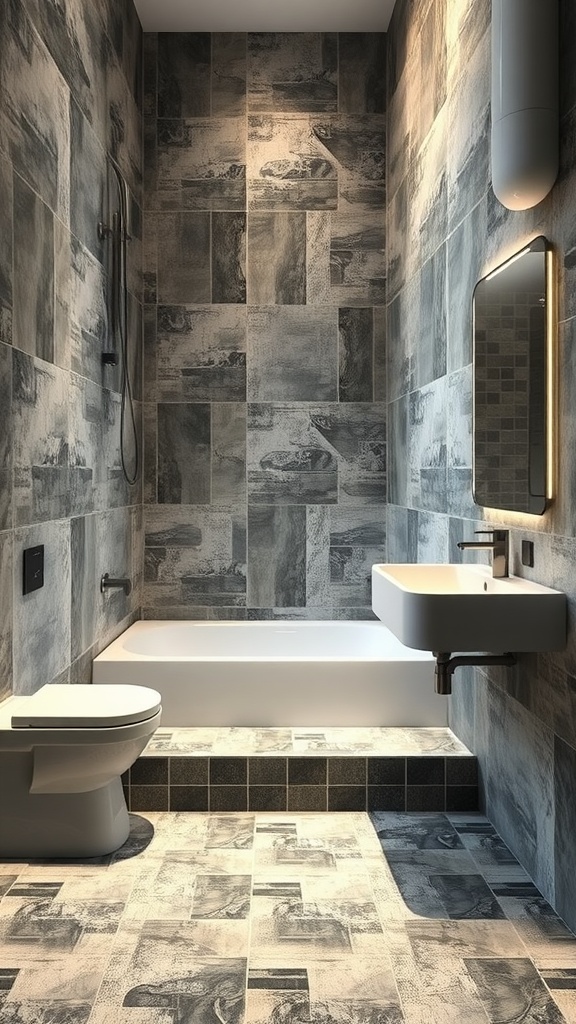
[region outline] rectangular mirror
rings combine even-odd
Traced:
[[[478,505],[526,513],[543,514],[551,495],[552,461],[550,455],[552,416],[552,361],[553,301],[551,291],[551,249],[546,239],[540,236],[476,284],[473,297],[473,439],[473,497]]]

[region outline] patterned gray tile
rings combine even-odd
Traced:
[[[181,212],[164,214],[155,221],[157,236],[156,240],[158,261],[157,276],[158,301],[163,304],[181,304],[210,302],[210,213],[197,213]]]
[[[222,504],[243,502],[246,498],[246,406],[242,403],[212,403],[212,465],[211,494],[213,502]]]
[[[70,661],[70,600],[70,528],[68,520],[61,520],[15,531],[13,559],[14,570],[13,597],[13,650],[14,690],[15,694],[30,694],[65,670]],[[45,550],[45,587],[24,597],[21,592],[21,576],[18,568],[22,565],[23,549],[43,543]],[[58,601],[54,600],[54,593],[58,593]]]
[[[260,307],[248,309],[248,400],[254,402],[287,401],[335,401],[337,397],[337,312],[334,308],[312,309],[304,306]]]
[[[338,458],[315,428],[312,411],[300,406],[261,404],[249,404],[248,411],[248,494],[251,503],[272,504],[331,504],[337,502],[338,476]]]
[[[0,535],[0,620],[2,624],[0,628],[0,700],[4,699],[12,692],[13,684],[13,619],[12,615],[13,605],[12,585],[13,573],[13,539],[11,533],[3,531]]]
[[[265,606],[288,607],[306,604],[306,510],[301,506],[248,505],[248,582],[247,603],[252,606]]]
[[[66,222],[68,218],[70,190],[70,146],[69,99],[68,89],[52,59],[33,29],[22,4],[16,2],[3,6],[0,16],[0,37],[1,41],[0,64],[0,89],[3,99],[0,115],[0,149],[11,158],[14,168],[46,204]]]
[[[182,401],[244,401],[246,394],[246,311],[228,306],[158,306],[157,347],[153,357],[157,362],[157,385],[158,397],[161,402]]]
[[[14,286],[13,343],[20,349],[49,362],[54,362],[54,218],[50,210],[32,191],[18,175],[14,175],[14,216],[17,229],[14,233]]]
[[[210,498],[210,408],[208,404],[174,404],[158,404],[158,500],[162,503],[185,504],[205,504]]]
[[[338,312],[339,344],[339,401],[369,402],[373,400],[373,371],[375,352],[374,323],[374,311],[370,308],[340,308]]]
[[[565,1018],[553,1001],[531,961],[526,957],[485,959],[465,957],[464,964],[475,983],[489,1019],[494,1024],[505,1014],[509,1019],[530,1022],[546,1021],[546,1024],[563,1024]]]
[[[208,116],[210,112],[211,47],[210,33],[177,33],[163,32],[158,34],[158,116],[162,118],[183,118]]]
[[[229,117],[224,118],[170,119],[158,119],[156,137],[155,180],[147,198],[151,208],[170,210],[244,210],[246,169],[244,119]]]
[[[12,344],[13,274],[13,177],[11,165],[7,159],[0,155],[0,188],[4,198],[0,211],[0,342],[4,344]]]
[[[306,213],[249,213],[248,218],[247,244],[248,248],[247,290],[248,302],[253,305],[286,304],[306,304]]]
[[[249,109],[255,111],[335,111],[337,102],[337,35],[333,33],[270,33],[262,32],[248,34],[248,99]]]
[[[245,262],[246,240],[246,215],[242,213],[213,213],[211,218],[212,232],[211,244],[212,248],[212,303],[246,303],[246,269]]]
[[[211,105],[213,117],[221,114],[227,117],[245,113],[246,103],[247,35],[242,32],[213,32],[212,37],[212,56]]]
[[[287,114],[258,115],[248,117],[248,203],[251,210],[315,210],[338,209],[338,165],[313,134],[313,118]]]
[[[102,142],[72,99],[70,105],[70,223],[71,231],[94,256],[98,260],[103,261],[105,246],[98,234],[98,224],[103,218],[103,213],[107,208],[107,187],[106,160]]]
[[[370,508],[355,508],[332,506],[310,506],[307,510],[307,559],[306,598],[308,607],[332,605],[337,607],[366,606],[371,601],[371,568],[373,563],[385,560],[385,545],[386,531],[383,516]]]
[[[339,33],[338,70],[338,106],[340,112],[352,114],[365,113],[384,113],[386,108],[385,86],[386,80],[386,42],[384,34],[359,32],[349,33]]]
[[[56,367],[13,350],[13,404],[14,514],[16,525],[61,518],[67,514],[69,506],[68,481],[68,379],[66,374]]]

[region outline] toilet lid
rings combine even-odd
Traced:
[[[11,724],[13,728],[39,727],[56,728],[93,728],[118,726],[142,722],[154,716],[161,708],[161,695],[151,688],[135,685],[114,685],[101,686],[89,684],[46,684],[30,697],[16,698],[12,706]]]

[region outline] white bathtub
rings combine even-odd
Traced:
[[[162,727],[221,726],[445,726],[447,722],[447,699],[434,693],[434,660],[431,654],[406,648],[382,623],[367,621],[280,621],[253,622],[147,621],[134,623],[93,661],[93,683],[136,683],[157,688],[162,696]]]

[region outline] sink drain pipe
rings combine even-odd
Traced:
[[[457,655],[452,657],[451,652],[433,652],[436,658],[435,679],[435,693],[442,695],[450,695],[452,691],[452,676],[456,668],[463,666],[514,666],[517,661],[516,655],[512,653],[507,653],[500,655]]]

